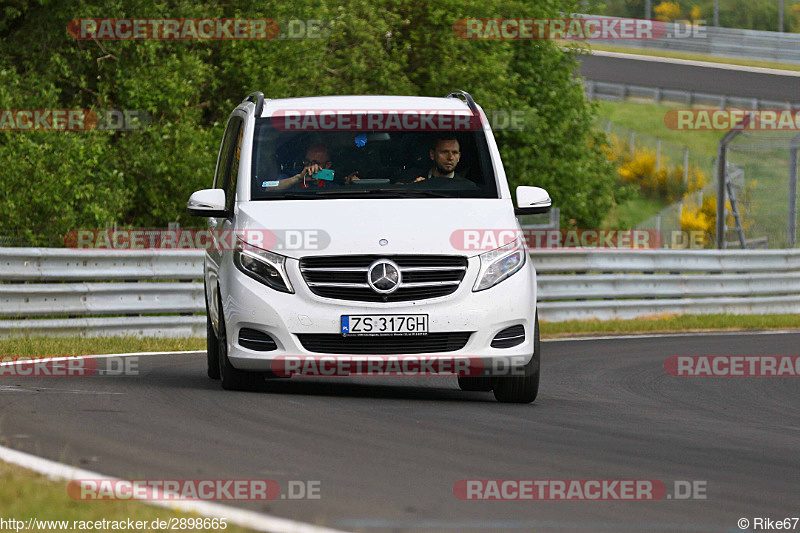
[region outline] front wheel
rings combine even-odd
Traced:
[[[219,324],[217,336],[218,340],[218,362],[220,379],[223,388],[227,390],[256,390],[259,386],[263,384],[263,377],[260,373],[250,372],[239,370],[233,367],[228,357],[228,342],[224,314],[222,308],[222,303],[220,300],[219,305],[219,316],[218,320]]]
[[[207,330],[207,373],[208,377],[214,380],[220,380],[219,350],[219,340],[213,328],[213,324],[211,322],[207,299],[206,302]]]
[[[519,376],[503,377],[496,378],[493,389],[495,398],[500,402],[509,403],[530,403],[534,401],[538,394],[540,375],[540,345],[538,315],[538,310],[535,317],[534,336],[534,353],[530,361],[524,366],[524,374]]]

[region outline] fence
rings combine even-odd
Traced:
[[[797,181],[798,155],[800,151],[800,134],[794,129],[785,131],[769,131],[747,130],[736,136],[727,146],[726,174],[735,198],[726,193],[725,241],[727,247],[739,248],[742,234],[748,248],[797,248],[800,244],[796,236],[796,228],[800,226],[800,213],[797,208],[800,198]],[[656,151],[659,166],[684,166],[684,185],[688,169],[686,162],[695,166],[707,176],[706,185],[700,190],[669,206],[643,221],[634,223],[637,229],[648,229],[666,232],[682,230],[681,218],[684,208],[691,210],[703,205],[703,198],[716,198],[718,194],[718,171],[716,157],[648,135],[604,120],[597,127],[614,136],[629,147],[646,147]],[[735,221],[732,210],[734,202],[739,216],[739,225]]]
[[[203,335],[205,326],[202,274],[203,251],[126,251],[0,248],[0,337],[15,335],[103,335],[184,336]],[[564,249],[531,251],[531,259],[539,274],[540,318],[550,321],[627,318],[666,313],[713,313],[800,313],[800,250],[770,251],[699,250],[691,251],[657,250],[596,250]]]
[[[795,63],[800,63],[800,56],[797,52],[800,48],[800,34],[703,26],[698,31],[685,24],[665,23],[665,37],[658,39],[618,39],[611,41],[599,41],[614,45],[638,48],[668,50],[749,59]]]
[[[744,131],[732,138],[726,148],[726,173],[732,181],[734,197],[745,240],[750,241],[756,240],[764,242],[771,248],[797,248],[796,230],[800,216],[797,210],[797,205],[800,194],[797,184],[798,152],[800,145],[800,134],[796,131],[751,131]],[[725,242],[737,241],[736,225],[729,214],[725,220],[726,231]],[[730,214],[733,202],[729,193],[726,209]]]
[[[702,153],[696,150],[691,150],[688,146],[666,141],[656,136],[644,132],[640,132],[612,122],[606,119],[600,119],[596,127],[603,130],[607,135],[616,137],[619,142],[625,144],[630,151],[632,157],[636,148],[645,147],[655,152],[657,169],[668,167],[682,166],[684,171],[684,183],[688,175],[689,167],[693,165],[710,176],[714,165],[714,157]]]

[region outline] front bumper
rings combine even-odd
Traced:
[[[219,279],[229,340],[229,358],[233,366],[241,370],[270,371],[274,360],[295,356],[304,357],[329,355],[305,349],[298,336],[302,334],[340,334],[341,315],[366,314],[429,314],[429,333],[470,332],[469,338],[462,349],[444,352],[415,353],[417,357],[427,355],[442,358],[480,358],[488,368],[513,363],[528,362],[534,354],[533,336],[536,307],[536,273],[530,261],[517,273],[492,288],[478,292],[472,292],[479,269],[479,258],[469,258],[467,271],[458,289],[448,296],[418,301],[383,303],[345,301],[320,297],[310,291],[299,270],[299,260],[287,259],[287,273],[295,290],[294,294],[281,293],[261,284],[237,270],[229,255],[222,266]],[[254,329],[268,334],[275,341],[276,349],[271,351],[256,351],[239,345],[239,333],[242,328]],[[497,333],[513,325],[522,325],[525,330],[525,342],[510,348],[492,348],[491,343]],[[353,357],[340,354],[334,357]]]

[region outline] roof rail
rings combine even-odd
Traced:
[[[245,98],[243,102],[255,102],[255,117],[259,118],[262,112],[265,99],[263,92],[258,92],[258,91],[250,94]]]
[[[473,113],[479,113],[477,105],[472,97],[468,92],[461,90],[456,90],[451,92],[447,96],[447,98],[459,98],[464,100],[467,104],[470,109]]]

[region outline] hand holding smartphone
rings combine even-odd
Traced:
[[[330,169],[322,169],[317,172],[310,177],[317,179],[328,181],[334,181],[334,171]]]

